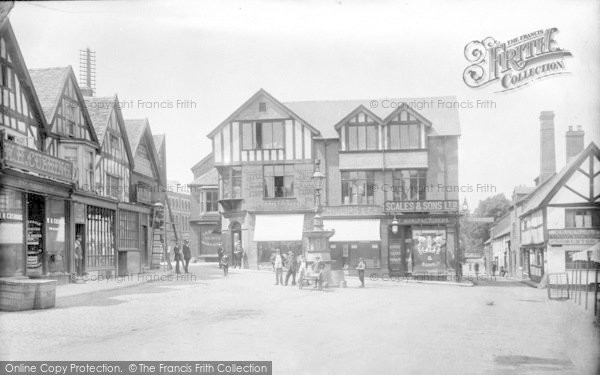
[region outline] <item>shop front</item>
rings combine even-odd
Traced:
[[[257,269],[272,269],[272,260],[278,249],[286,256],[291,250],[295,256],[302,254],[303,248],[304,214],[256,214],[254,222],[254,233],[253,240],[256,244],[257,257]]]
[[[72,187],[72,164],[68,162],[6,140],[2,140],[2,168],[0,172],[0,277],[18,276],[63,278],[70,270],[67,260],[71,249],[67,240],[69,233],[69,213],[70,205],[69,198]]]
[[[456,215],[425,214],[417,215],[396,215],[386,220],[387,252],[388,269],[391,274],[412,275],[447,276],[456,274],[458,258],[456,251],[458,244],[458,221]]]
[[[355,270],[358,265],[359,258],[363,258],[368,269],[380,269],[382,265],[381,248],[381,237],[380,233],[381,219],[345,218],[347,219],[327,219],[323,220],[324,228],[328,230],[332,229],[336,231],[330,239],[329,243],[331,258],[334,262],[331,269],[344,269]]]
[[[150,246],[149,233],[151,209],[146,206],[138,205],[140,204],[118,203],[118,249],[117,256],[118,272],[119,276],[130,274],[136,274],[142,272],[142,266],[150,256]]]

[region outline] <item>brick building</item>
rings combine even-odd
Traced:
[[[314,190],[312,178],[317,160],[326,178],[322,196],[324,225],[336,231],[330,244],[334,267],[355,267],[359,257],[365,258],[368,268],[385,272],[417,274],[448,274],[456,271],[458,234],[458,164],[457,153],[460,130],[457,109],[443,104],[455,102],[454,98],[397,99],[395,108],[368,108],[370,101],[326,101],[282,103],[261,89],[209,134],[213,144],[214,167],[218,173],[218,181],[222,239],[226,252],[231,253],[235,243],[240,241],[246,252],[245,266],[252,268],[270,267],[270,258],[275,249],[300,253],[309,245],[303,231],[310,230],[314,209]],[[417,111],[410,104],[415,102],[431,104]]]

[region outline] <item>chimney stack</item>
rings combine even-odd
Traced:
[[[584,148],[584,132],[580,124],[575,131],[571,125],[568,129],[565,136],[566,140],[566,159],[567,163],[581,152]]]
[[[540,175],[538,179],[538,184],[541,184],[556,173],[555,141],[554,130],[554,118],[555,116],[553,111],[542,111],[539,118],[540,120]]]

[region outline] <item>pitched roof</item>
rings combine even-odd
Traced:
[[[161,148],[162,145],[165,141],[165,134],[157,134],[153,135],[154,144],[157,151]]]
[[[148,124],[147,119],[127,119],[124,121],[127,134],[129,139],[132,152],[135,155],[140,142]]]
[[[47,122],[52,122],[58,104],[68,76],[72,68],[71,67],[61,67],[41,69],[30,69],[29,72],[38,96],[41,105],[46,118]]]
[[[203,186],[217,186],[218,184],[218,172],[216,168],[211,168],[209,171],[202,175],[197,178],[188,185]]]
[[[405,103],[409,107],[414,110],[432,123],[432,129],[429,135],[460,135],[460,128],[458,110],[450,104],[457,102],[455,97],[447,96],[441,97],[407,98],[388,99],[378,101],[364,100],[305,101],[297,102],[284,102],[283,104],[318,130],[323,138],[338,138],[338,134],[334,127],[338,123],[345,117],[361,105],[368,109],[382,120],[396,110],[399,105],[391,105],[391,103]],[[377,107],[373,105],[376,101]]]
[[[86,97],[84,98],[92,123],[100,144],[104,144],[104,138],[111,112],[115,103],[115,96],[110,97]]]
[[[524,205],[521,216],[522,217],[539,208],[554,195],[558,187],[567,180],[583,161],[591,152],[599,153],[600,151],[593,141],[588,146],[575,157],[573,158],[556,174],[537,187],[535,191],[528,196],[528,200]]]

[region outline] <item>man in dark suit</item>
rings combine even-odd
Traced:
[[[190,263],[191,255],[191,251],[189,247],[189,240],[185,240],[184,243],[182,251],[184,259],[184,267],[185,273],[188,273],[189,261]]]
[[[292,276],[292,286],[296,285],[296,275],[298,268],[298,264],[295,257],[294,253],[291,251],[289,251],[287,259],[287,267],[288,269],[286,275],[285,281],[285,285],[287,286],[289,281],[290,276]]]

